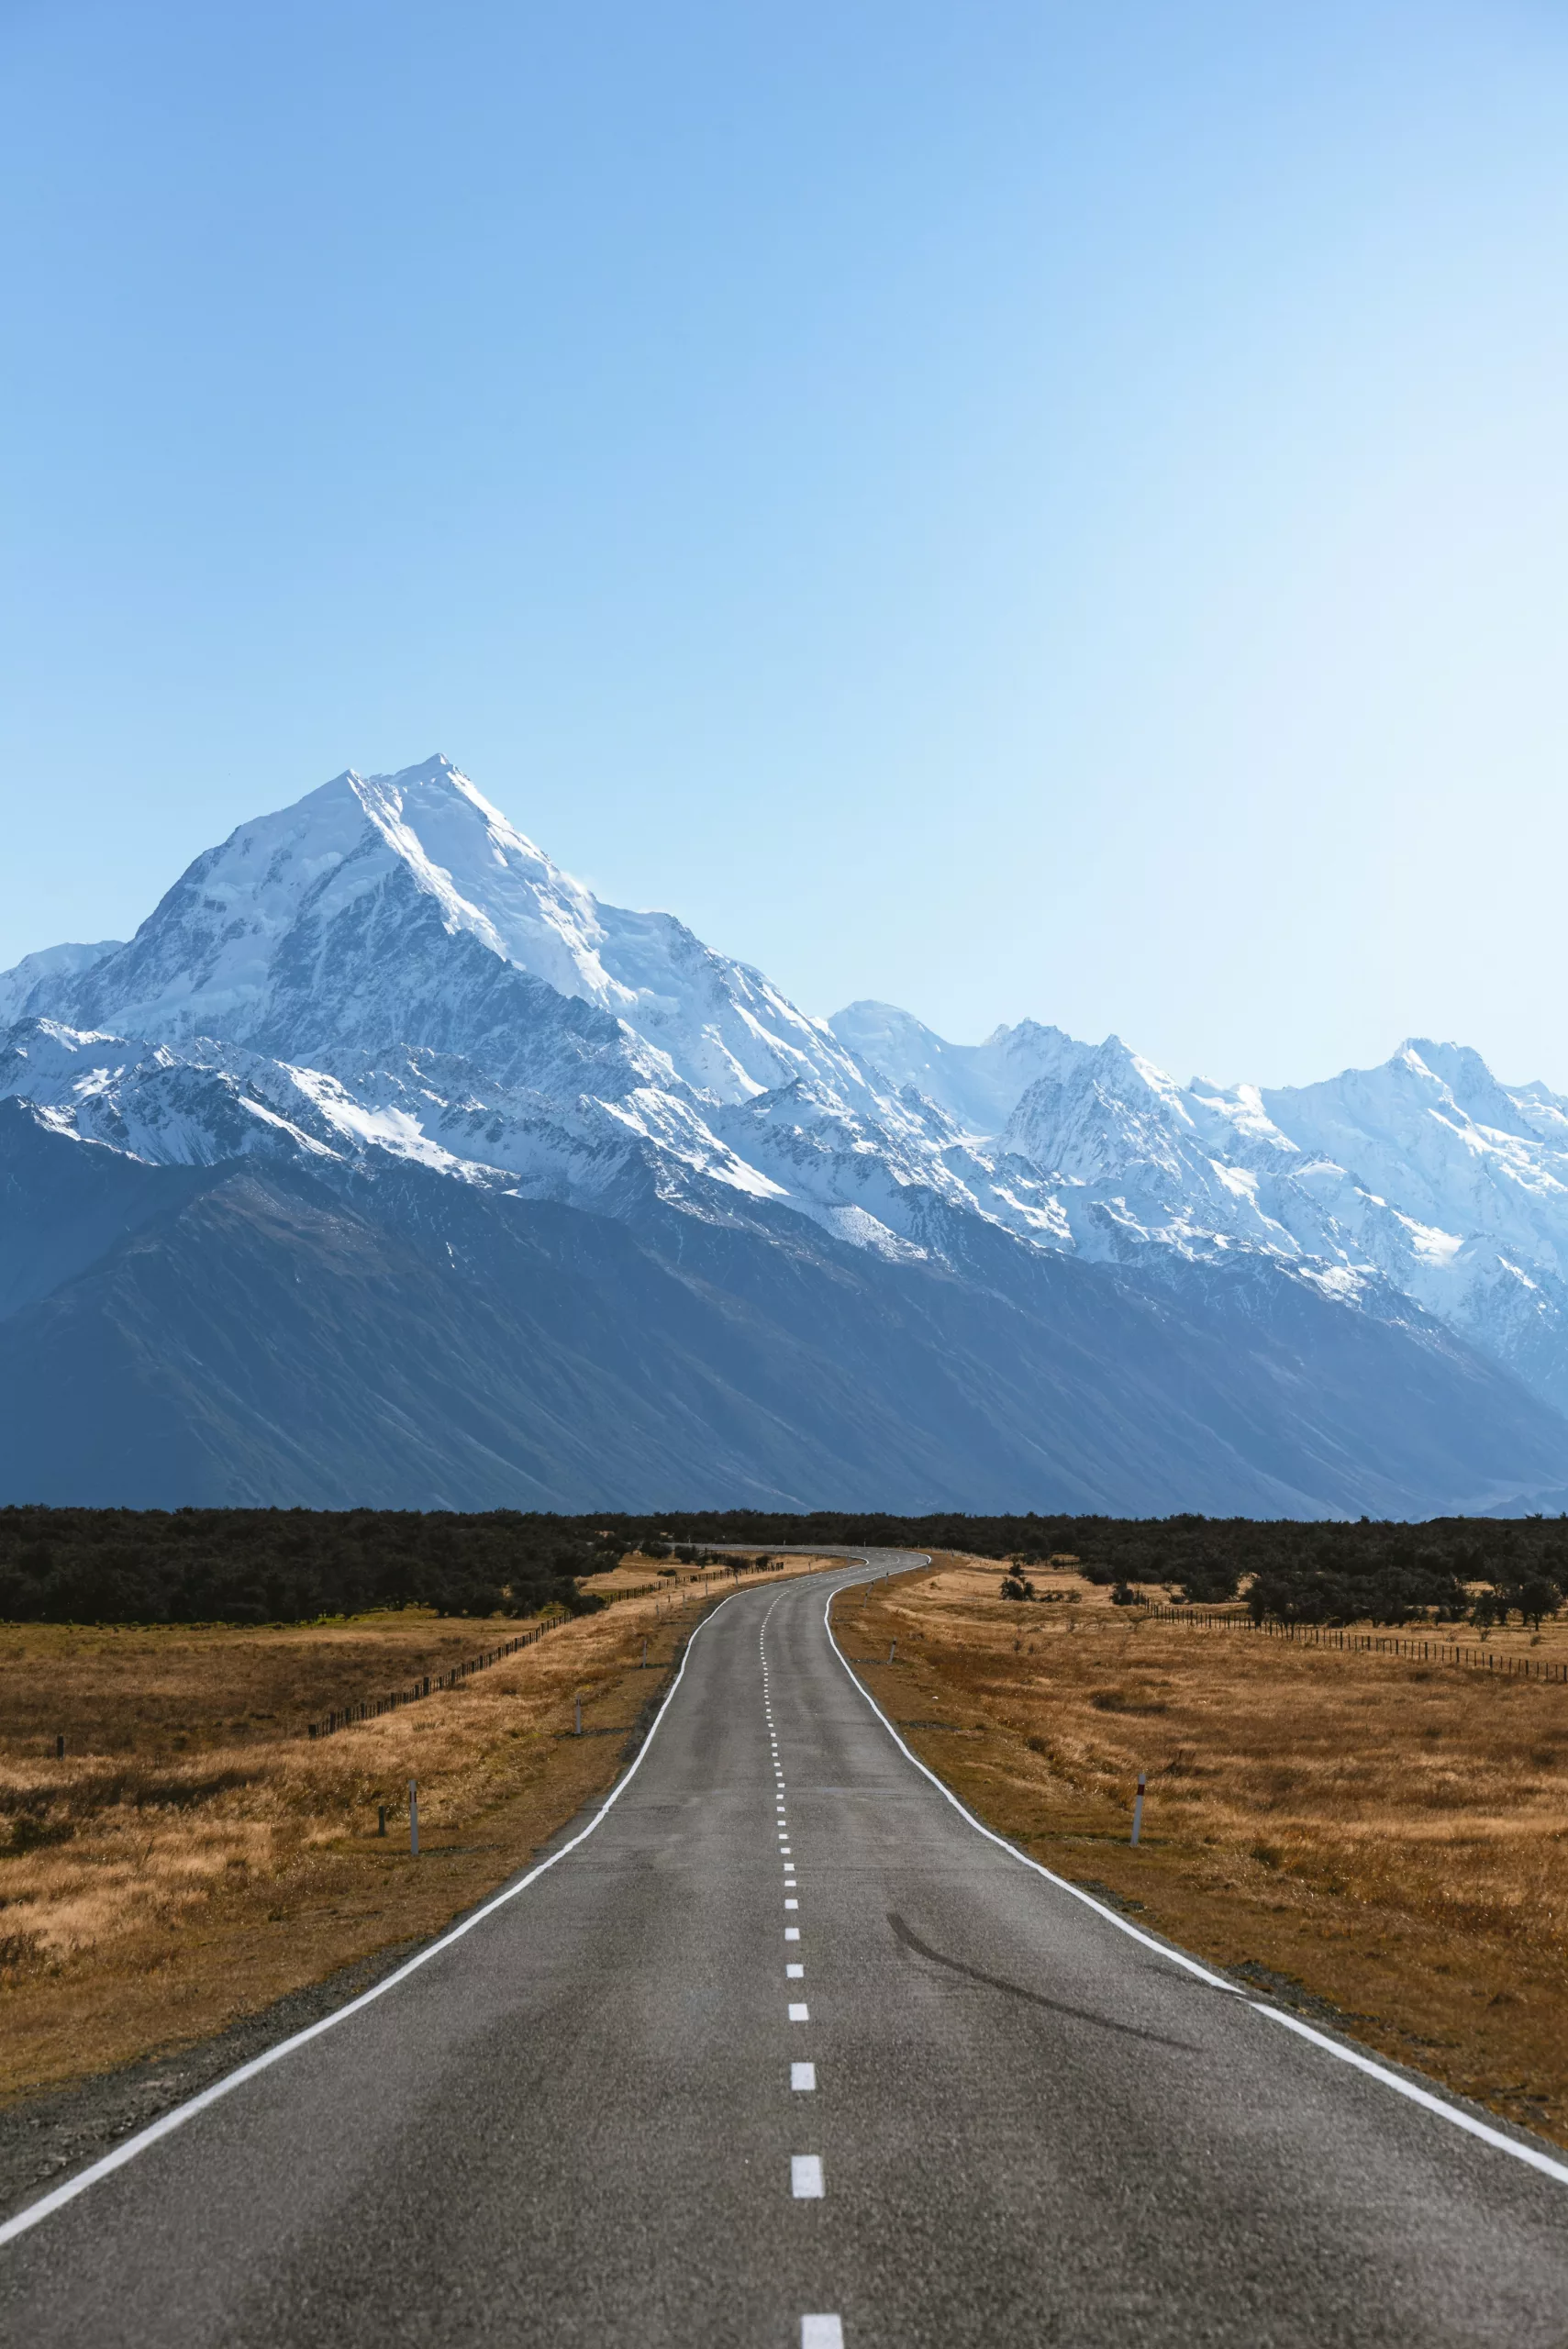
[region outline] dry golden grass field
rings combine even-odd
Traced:
[[[990,1825],[1061,1875],[1100,1890],[1183,1946],[1312,2011],[1321,1999],[1353,2034],[1514,2120],[1568,2144],[1568,1687],[1284,1643],[1243,1629],[1206,1633],[1118,1609],[1066,1568],[1033,1575],[1040,1603],[1003,1601],[995,1565],[939,1559],[930,1571],[840,1599],[834,1612],[840,1642],[912,1747]],[[1540,1656],[1568,1653],[1568,1631],[1548,1626],[1538,1647],[1529,1632],[1493,1634],[1489,1644]],[[1149,1774],[1141,1847],[1129,1843],[1136,1772]]]
[[[504,1881],[619,1774],[631,1733],[666,1687],[675,1647],[703,1611],[702,1576],[661,1577],[652,1563],[630,1560],[608,1585],[659,1584],[659,1591],[557,1627],[536,1644],[447,1691],[316,1742],[303,1734],[307,1719],[439,1673],[516,1635],[517,1622],[439,1619],[415,1609],[319,1625],[265,1629],[0,1626],[0,2100],[197,2040],[373,1952],[426,1936]],[[406,1781],[418,1779],[421,1854],[408,1855]],[[379,1805],[391,1809],[386,1839],[376,1833]],[[580,1694],[585,1735],[571,1734]]]

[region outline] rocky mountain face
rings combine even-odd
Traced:
[[[128,942],[50,950],[0,977],[0,1498],[315,1500],[574,1507],[716,1502],[1383,1513],[1534,1506],[1568,1482],[1568,1106],[1537,1085],[1507,1092],[1462,1048],[1410,1043],[1384,1068],[1285,1093],[1177,1085],[1113,1038],[1093,1047],[1031,1022],[956,1047],[889,1006],[856,1004],[828,1023],[801,1012],[758,972],[710,951],[674,918],[601,905],[439,758],[388,778],[345,774],[197,858]]]
[[[1267,1256],[1349,1304],[1397,1299],[1435,1317],[1560,1408],[1568,1397],[1568,1103],[1538,1084],[1506,1089],[1471,1049],[1411,1039],[1383,1066],[1292,1089],[1179,1085],[1113,1038],[1093,1048],[1025,1021],[974,1048],[950,1047],[887,1007],[856,1004],[832,1021],[840,1040],[876,1055],[890,1083],[921,1084],[962,1124],[984,1104],[991,1134],[976,1145],[1051,1171],[1050,1190],[1080,1254],[1129,1264],[1162,1249],[1189,1260],[1240,1250]]]

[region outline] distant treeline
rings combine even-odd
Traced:
[[[1417,1523],[1219,1520],[1188,1514],[1151,1520],[1073,1516],[940,1514],[917,1518],[826,1513],[800,1517],[732,1511],[681,1514],[659,1520],[665,1536],[692,1542],[893,1547],[963,1552],[1013,1564],[1015,1588],[1052,1558],[1073,1558],[1084,1577],[1129,1599],[1140,1594],[1191,1604],[1223,1604],[1246,1588],[1247,1602],[1258,1618],[1329,1623],[1465,1619],[1484,1623],[1551,1615],[1568,1595],[1568,1519],[1440,1519]]]
[[[24,1508],[0,1508],[0,1620],[107,1622],[220,1621],[238,1623],[296,1621],[388,1606],[424,1604],[450,1615],[530,1614],[553,1602],[579,1612],[601,1603],[579,1591],[578,1579],[617,1563],[620,1537],[603,1538],[584,1521],[540,1515],[190,1508],[169,1511]]]
[[[1052,1559],[1073,1560],[1084,1575],[1130,1598],[1140,1594],[1195,1604],[1222,1603],[1242,1592],[1256,1616],[1310,1622],[1540,1619],[1568,1598],[1568,1519],[1444,1519],[1414,1523],[1218,1520],[1185,1515],[1156,1520],[1026,1515],[688,1512],[657,1515],[191,1509],[169,1511],[17,1508],[0,1509],[0,1620],[288,1622],[391,1605],[424,1604],[448,1614],[528,1614],[554,1601],[577,1610],[593,1604],[577,1584],[629,1552],[692,1560],[724,1543],[763,1549],[868,1547],[970,1553],[1012,1567],[1018,1588]]]

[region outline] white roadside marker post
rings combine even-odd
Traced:
[[[411,1856],[418,1856],[418,1814],[417,1780],[411,1778],[408,1782],[410,1804],[410,1847]]]
[[[1138,1776],[1130,1841],[1133,1847],[1140,1844],[1142,1815],[1146,1784],[1146,1773],[1140,1771]]]

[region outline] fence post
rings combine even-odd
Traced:
[[[1146,1786],[1146,1773],[1140,1770],[1138,1776],[1130,1841],[1133,1846],[1138,1846],[1140,1840],[1141,1822]]]

